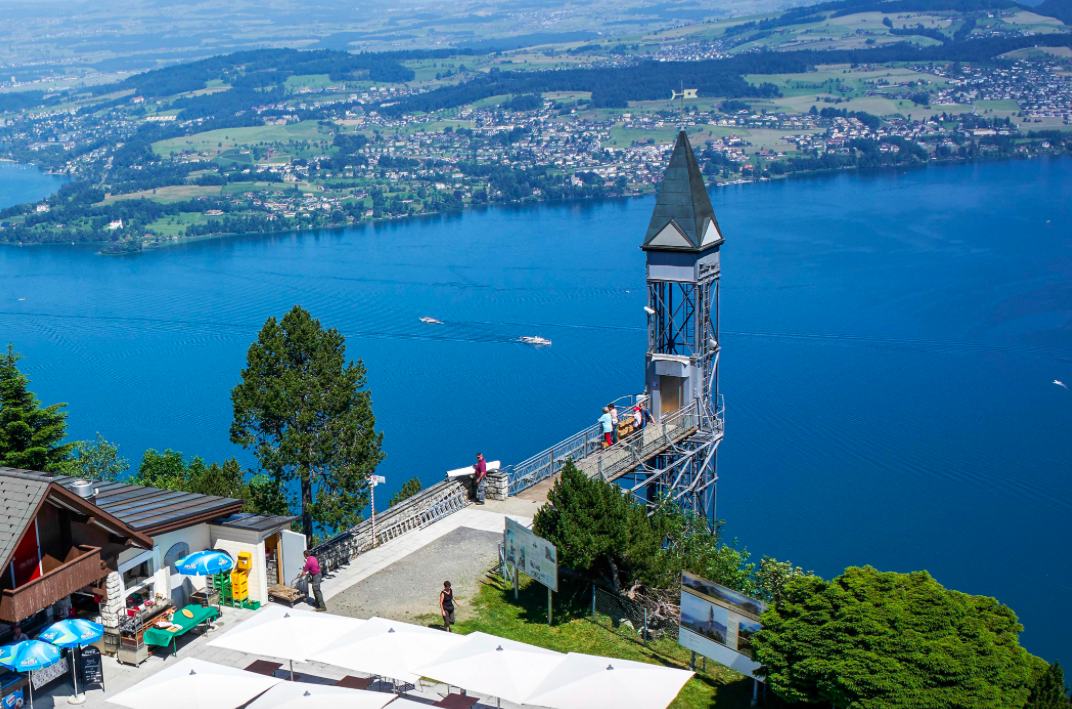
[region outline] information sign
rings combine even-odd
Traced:
[[[526,574],[551,590],[557,592],[557,549],[552,543],[535,535],[531,530],[506,516],[504,538],[505,560],[516,569]]]
[[[683,646],[751,677],[760,665],[753,660],[750,638],[761,629],[759,617],[766,608],[765,603],[687,572],[683,572],[679,642]]]

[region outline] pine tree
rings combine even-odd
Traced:
[[[391,497],[388,503],[388,507],[393,506],[418,493],[423,489],[423,485],[418,477],[414,477],[405,482],[400,490]]]
[[[22,357],[14,351],[13,345],[9,344],[6,355],[0,357],[0,465],[16,468],[61,473],[70,472],[72,451],[76,443],[61,443],[66,436],[66,404],[61,402],[41,409],[40,402],[28,388],[30,381],[19,369],[17,363]]]
[[[1063,670],[1058,662],[1048,665],[1035,684],[1025,709],[1069,709],[1072,705],[1072,699],[1069,695],[1069,691],[1065,684]]]
[[[381,433],[376,433],[370,393],[366,389],[366,370],[361,360],[346,362],[345,338],[334,328],[326,329],[303,308],[296,306],[279,321],[270,317],[249,349],[241,381],[232,391],[234,418],[231,428],[231,441],[254,450],[263,472],[283,491],[292,480],[298,482],[303,533],[312,541],[316,525],[334,531],[351,526],[361,519],[360,512],[368,504],[367,479],[383,458]]]

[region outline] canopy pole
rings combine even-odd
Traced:
[[[290,681],[295,682],[293,665],[293,660],[292,659],[288,662],[290,662]]]
[[[83,704],[86,700],[85,694],[79,694],[77,676],[77,661],[76,654],[78,650],[78,645],[71,648],[72,677],[74,688],[74,696],[68,698],[68,704]]]
[[[29,691],[30,705],[30,709],[33,709],[33,697],[32,676],[32,672],[28,672],[28,684],[27,686]]]

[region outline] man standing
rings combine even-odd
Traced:
[[[486,463],[482,454],[478,453],[476,457],[477,461],[473,467],[474,471],[473,476],[474,493],[476,498],[476,504],[481,505],[485,505]]]
[[[323,597],[321,589],[322,575],[320,566],[317,558],[313,555],[307,548],[303,553],[306,560],[305,566],[298,578],[309,578],[313,591],[317,612],[323,612],[327,610]]]
[[[607,407],[611,419],[612,429],[612,435],[613,443],[618,443],[618,434],[619,416],[615,405],[611,402]]]

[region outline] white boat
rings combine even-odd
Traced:
[[[425,316],[420,318],[420,321],[427,324],[442,324],[442,321],[439,320],[432,317]]]
[[[552,344],[551,340],[538,336],[523,336],[519,338],[520,342],[537,346],[549,346]]]

